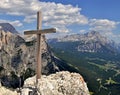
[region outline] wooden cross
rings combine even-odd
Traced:
[[[37,34],[37,57],[36,61],[37,59],[36,71],[37,75],[36,73],[36,81],[37,83],[39,78],[40,80],[41,76],[41,70],[42,66],[41,63],[42,65],[42,61],[41,58],[42,60],[41,56],[42,58],[41,54],[42,56],[41,44],[42,40],[41,42],[42,38],[42,34],[51,33],[55,33],[56,31],[56,29],[54,28],[47,29],[41,30],[42,24],[42,15],[40,11],[38,12],[37,13],[37,30],[33,30],[27,31],[24,32],[25,35],[33,34]]]

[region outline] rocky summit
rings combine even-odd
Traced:
[[[41,78],[42,79],[39,79],[37,87],[39,95],[90,95],[86,84],[83,78],[80,74],[76,73],[72,73],[63,71],[61,72],[57,72],[56,74],[52,74],[48,76],[43,75]],[[33,93],[35,89],[35,84],[36,76],[29,78],[25,81],[22,91],[22,95],[29,95],[27,94],[31,92],[32,93]]]
[[[0,85],[0,95],[35,95],[37,94],[33,94],[36,89],[37,89],[38,93],[37,95],[90,95],[86,84],[83,78],[80,74],[76,73],[71,73],[67,71],[61,71],[63,72],[58,72],[54,74],[48,75],[50,76],[42,75],[41,79],[38,80],[38,84],[36,88],[36,76],[32,77],[29,78],[25,80],[24,86],[22,88],[20,92],[15,91],[7,89],[4,87]]]

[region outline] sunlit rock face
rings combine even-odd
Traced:
[[[63,72],[57,72],[56,74],[52,74],[48,76],[43,75],[41,78],[42,79],[39,79],[37,87],[38,87],[38,91],[40,95],[90,95],[86,84],[83,78],[80,74],[76,73],[72,73],[65,71],[61,71]],[[34,92],[34,90],[36,82],[35,82],[36,80],[36,76],[29,78],[25,81],[22,91],[22,95],[28,95],[29,92],[32,92],[30,93]],[[30,88],[31,86],[31,90]]]
[[[17,95],[19,94],[15,91],[14,91],[7,89],[4,87],[0,85],[0,95]]]

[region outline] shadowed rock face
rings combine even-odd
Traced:
[[[57,72],[56,74],[52,74],[48,76],[43,75],[39,81],[38,82],[38,90],[40,95],[90,95],[86,84],[84,80],[81,75],[80,75],[76,73],[70,73],[66,71],[67,72],[63,71],[61,72]],[[35,82],[36,78],[35,76],[30,78],[29,78],[25,81],[24,86],[22,90],[22,94],[24,95],[28,95],[28,92],[31,91],[31,94],[33,92],[35,87]],[[30,88],[31,86],[31,90]]]

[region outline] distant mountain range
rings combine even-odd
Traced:
[[[57,49],[57,47],[60,48],[65,49],[67,48],[68,50],[82,52],[96,52],[107,53],[105,52],[110,53],[117,53],[120,49],[119,45],[114,42],[115,41],[109,40],[105,37],[100,34],[101,33],[94,31],[90,31],[92,32],[89,32],[85,34],[76,34],[70,35],[63,37],[59,38],[49,39],[48,42],[49,42],[51,46],[55,46]]]

